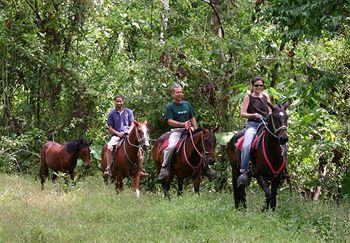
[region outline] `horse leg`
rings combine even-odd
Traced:
[[[77,173],[74,171],[74,168],[73,170],[69,172],[72,182],[72,185],[76,185],[76,181],[74,181],[74,179]]]
[[[258,183],[262,189],[263,189],[265,193],[265,197],[266,199],[264,207],[263,206],[262,211],[268,210],[271,202],[272,194],[269,188],[269,186],[264,179],[263,176],[259,176],[257,179]]]
[[[272,182],[271,187],[272,196],[270,205],[273,212],[274,210],[275,212],[276,204],[277,190],[280,183],[280,177],[278,177]]]
[[[169,180],[166,180],[162,182],[162,186],[164,191],[164,197],[167,198],[168,198],[169,202],[171,198],[170,197],[170,193],[169,193],[171,181],[173,180],[174,176],[173,172],[172,174],[171,172]]]
[[[140,197],[140,189],[139,185],[140,183],[141,171],[140,171],[136,174],[135,178],[135,182],[136,196],[139,197]]]
[[[51,178],[52,182],[55,182],[57,178],[57,171],[53,171]]]
[[[115,188],[117,192],[122,191],[123,189],[123,180],[122,182],[123,178],[118,176],[117,177],[115,183]]]
[[[243,204],[242,195],[242,189],[238,187],[237,186],[237,181],[239,174],[239,172],[237,168],[232,168],[232,180],[233,194],[234,204],[236,209],[238,209],[239,205],[239,203],[242,201]]]
[[[178,196],[182,196],[183,194],[183,178],[179,178],[177,179],[178,185],[178,190],[177,194]]]
[[[194,191],[199,194],[199,191],[201,179],[200,174],[202,173],[199,173],[193,181]]]
[[[44,161],[41,162],[41,163],[39,175],[41,182],[42,190],[44,190],[44,186],[45,180],[48,175],[48,167]]]
[[[245,188],[247,187],[243,185],[241,186],[240,186],[238,190],[239,190],[240,199],[242,203],[242,205],[245,211],[247,207],[246,202],[246,193]]]

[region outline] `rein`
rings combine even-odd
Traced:
[[[128,143],[130,145],[134,147],[138,148],[138,154],[140,153],[142,154],[144,152],[141,144],[145,139],[146,141],[146,138],[140,138],[137,127],[134,127],[135,130],[136,128],[136,135],[137,141],[139,144],[137,145],[130,142],[130,136],[128,135],[126,136],[126,140]],[[126,144],[124,141],[123,146],[123,148],[125,155],[130,163],[134,163],[133,162],[130,158],[126,150]]]
[[[261,115],[260,117],[260,121],[261,119],[262,123],[269,133],[275,137],[276,138],[277,138],[279,137],[275,134],[277,134],[281,131],[283,130],[287,130],[287,126],[280,126],[280,127],[276,129],[276,127],[274,121],[274,120],[271,113],[269,115],[271,118],[273,128],[274,132],[273,132],[268,128],[267,124],[264,119],[263,119]]]
[[[190,136],[192,144],[194,148],[201,158],[200,157],[200,161],[197,166],[194,166],[189,162],[186,151],[186,147],[184,143],[183,147],[183,150],[186,163],[191,167],[193,171],[192,176],[195,173],[202,164],[204,156],[200,153],[195,144],[193,138],[192,131],[193,130],[189,129]],[[201,143],[203,147],[203,148],[205,152],[205,149],[203,139],[203,132],[201,135]]]
[[[283,147],[282,150],[283,151],[281,155],[282,157],[282,163],[280,167],[276,170],[275,170],[270,161],[267,155],[266,150],[266,145],[265,141],[266,133],[265,131],[262,138],[262,149],[264,158],[270,170],[273,174],[272,182],[278,177],[285,167],[286,165],[286,157]]]

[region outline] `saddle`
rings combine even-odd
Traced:
[[[251,149],[258,149],[259,146],[261,142],[263,135],[266,131],[264,127],[260,125],[251,145]],[[233,136],[237,139],[236,140],[235,147],[241,151],[242,151],[242,147],[244,142],[244,131],[242,131]]]
[[[116,145],[113,145],[113,159],[112,163],[114,163],[116,161],[118,148],[120,147],[122,143],[125,139],[125,137],[123,137],[123,139],[122,137]]]
[[[182,133],[182,134],[178,142],[175,147],[175,151],[174,154],[178,155],[180,151],[179,151],[182,145],[185,141],[188,136],[189,136],[189,132],[186,130],[185,129]],[[169,138],[170,137],[166,138],[166,141],[165,139],[162,145],[162,148],[165,149],[168,147],[169,143]]]

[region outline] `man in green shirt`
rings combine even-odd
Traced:
[[[168,104],[166,108],[165,119],[172,128],[170,134],[168,147],[163,151],[163,161],[161,170],[157,180],[161,181],[169,177],[169,167],[173,153],[184,129],[192,129],[193,132],[197,127],[197,123],[195,118],[195,114],[193,108],[189,102],[183,100],[183,96],[182,87],[178,84],[174,84],[172,88],[172,95],[173,101]],[[212,179],[215,175],[216,172],[207,165],[207,175],[209,179]]]

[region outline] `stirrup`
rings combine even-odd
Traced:
[[[105,176],[110,176],[111,174],[110,168],[106,168],[103,174]]]
[[[162,181],[168,178],[169,176],[169,172],[170,174],[169,170],[170,170],[169,166],[165,167],[162,167],[159,174],[157,179],[159,180],[157,181]]]

